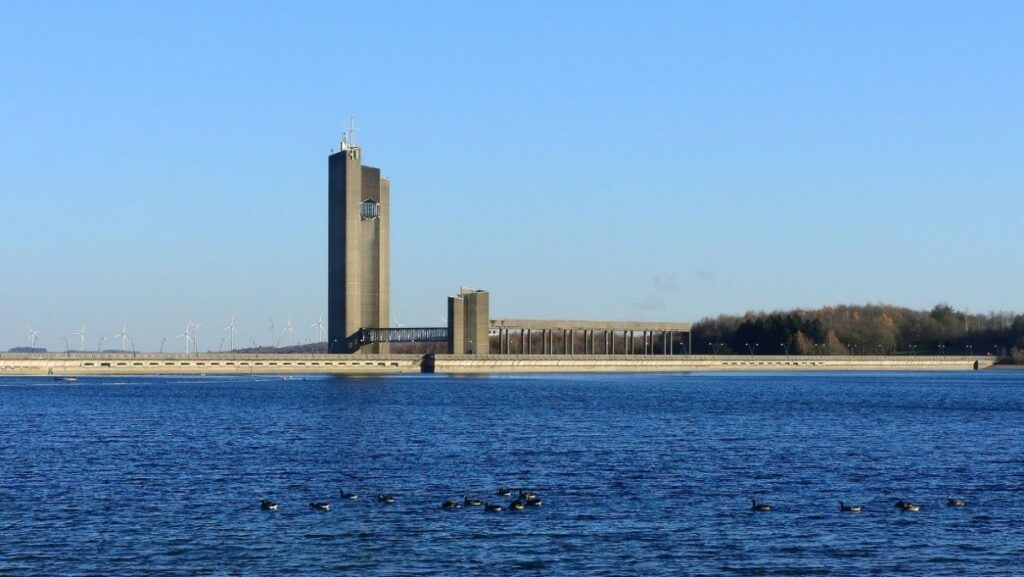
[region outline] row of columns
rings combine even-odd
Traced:
[[[618,331],[585,329],[581,330],[569,329],[540,329],[541,336],[539,349],[536,354],[550,355],[555,353],[557,340],[561,340],[561,354],[576,355],[577,334],[582,332],[583,340],[581,354],[603,354],[608,355],[619,354],[630,355],[635,354],[652,355],[657,354],[670,355],[674,354],[674,344],[683,340],[675,341],[676,331]],[[534,329],[503,329],[498,331],[498,354],[510,354],[514,345],[518,344],[517,354],[534,354]],[[686,344],[685,351],[691,351],[691,334],[686,332]],[[617,343],[623,343],[622,351],[618,351]],[[638,341],[642,352],[636,353]],[[655,342],[660,334],[660,346]],[[621,333],[621,339],[616,338],[616,333]],[[601,352],[597,352],[599,341]]]

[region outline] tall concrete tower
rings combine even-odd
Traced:
[[[340,151],[329,156],[328,259],[328,351],[334,353],[352,353],[345,346],[346,339],[363,327],[389,327],[389,256],[390,182],[382,177],[380,169],[362,165],[360,147],[356,145],[349,129],[342,141]],[[360,353],[388,353],[389,349],[387,342],[359,348]]]

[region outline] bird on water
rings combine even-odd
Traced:
[[[496,494],[499,496],[511,496],[512,492],[512,489],[508,487],[501,487],[497,489]]]
[[[503,510],[502,505],[488,503],[484,503],[484,510],[487,512],[499,512]]]
[[[260,504],[262,510],[276,511],[278,508],[278,503],[270,500],[262,500]]]
[[[755,499],[751,499],[751,510],[758,512],[769,512],[773,509],[769,504],[765,503],[758,503]]]
[[[468,495],[464,495],[463,501],[465,505],[470,506],[480,506],[484,503],[480,500],[469,496]]]
[[[344,491],[346,490],[341,490],[340,493],[340,497],[344,499],[353,500],[358,499],[358,495],[356,493],[348,492]]]
[[[520,511],[524,510],[525,506],[523,501],[517,499],[509,504],[509,509],[513,511]]]
[[[316,510],[325,511],[329,511],[330,507],[329,503],[325,502],[310,502],[309,507]]]
[[[897,500],[896,506],[902,510],[907,511],[914,512],[919,511],[920,505],[909,502],[902,500]]]
[[[378,501],[387,504],[392,504],[396,502],[396,498],[391,495],[379,494],[377,497]]]
[[[845,512],[861,512],[863,508],[861,505],[847,505],[843,502],[839,500],[839,507],[840,511]]]
[[[947,505],[954,507],[963,507],[966,505],[966,501],[962,499],[951,497],[953,496],[947,496]]]
[[[447,500],[442,503],[441,508],[448,510],[452,510],[460,508],[460,505],[457,501]]]

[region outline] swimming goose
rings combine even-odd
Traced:
[[[484,508],[486,512],[499,512],[503,510],[502,506],[500,505],[488,503],[484,503]]]
[[[262,500],[260,504],[262,510],[276,511],[278,508],[278,503],[270,500]]]
[[[898,508],[907,511],[914,512],[919,511],[920,505],[908,502],[902,500],[898,500],[896,504]]]
[[[531,506],[538,507],[543,504],[543,500],[538,496],[534,494],[532,494],[524,499],[526,504]]]
[[[377,497],[378,501],[387,504],[392,504],[396,502],[396,498],[391,495],[379,494]]]
[[[751,499],[751,510],[759,512],[769,512],[773,509],[771,506],[765,503],[758,503],[755,499]]]
[[[534,492],[525,490],[520,490],[519,493],[519,497],[523,499],[528,500],[532,498],[536,498],[537,496]]]
[[[341,489],[340,493],[340,497],[344,499],[353,500],[358,499],[358,495],[355,493],[347,492]]]
[[[966,501],[962,499],[956,498],[951,497],[953,496],[947,496],[947,505],[954,507],[965,507]]]
[[[473,498],[465,494],[463,501],[465,505],[470,506],[480,506],[484,503],[481,500]]]
[[[524,510],[525,506],[523,502],[524,501],[518,500],[518,499],[509,504],[509,509],[513,511],[520,511]]]
[[[457,501],[447,500],[442,503],[441,508],[448,510],[452,510],[460,508],[460,505]]]
[[[496,494],[499,496],[511,496],[512,492],[512,489],[508,487],[501,487],[497,489]]]
[[[839,501],[839,507],[840,511],[845,512],[862,512],[862,505],[846,505],[841,501]]]
[[[329,503],[325,502],[310,502],[309,507],[316,510],[325,511],[329,511],[330,507]]]

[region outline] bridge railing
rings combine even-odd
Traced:
[[[354,351],[363,346],[376,343],[417,342],[448,342],[448,327],[414,327],[392,328],[363,327],[346,339],[346,347],[348,351]]]

